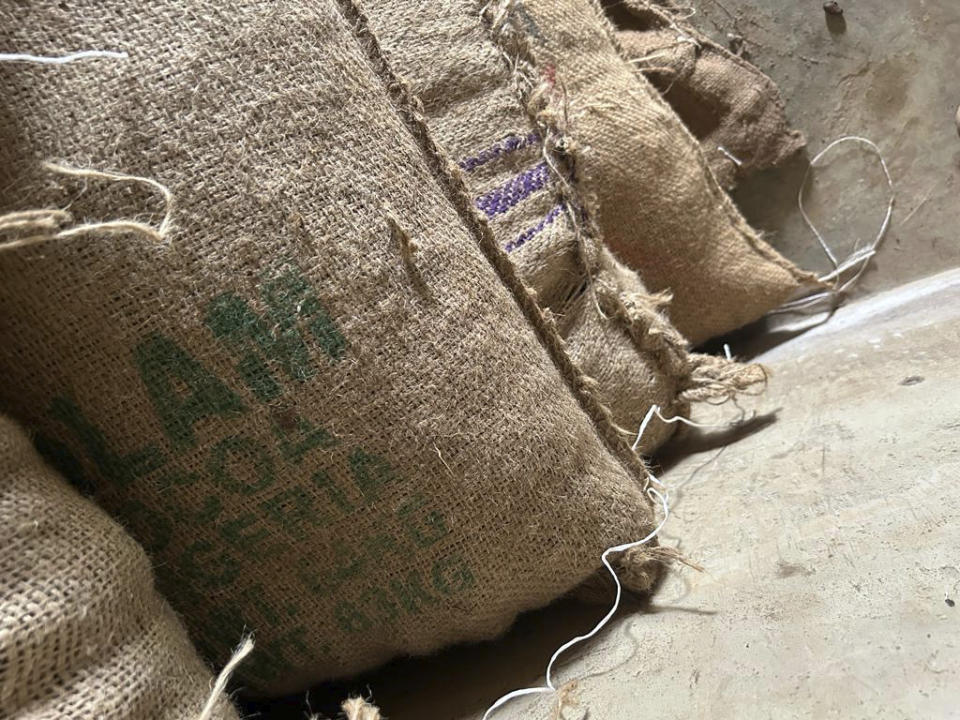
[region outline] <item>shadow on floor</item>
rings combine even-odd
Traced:
[[[343,717],[338,706],[345,697],[360,695],[373,700],[391,720],[422,720],[426,718],[461,718],[478,717],[500,696],[517,688],[540,684],[547,662],[558,647],[575,636],[590,630],[605,613],[607,606],[587,604],[569,599],[562,599],[545,608],[523,614],[507,634],[496,640],[478,644],[457,646],[428,657],[398,659],[377,670],[341,683],[326,683],[301,694],[267,701],[241,700],[245,717],[267,720],[307,720],[313,713],[319,718]],[[624,597],[621,613],[663,611],[633,597]]]

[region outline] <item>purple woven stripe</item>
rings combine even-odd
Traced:
[[[540,138],[537,133],[531,133],[525,136],[511,135],[489,148],[483,150],[475,156],[468,157],[459,162],[459,166],[468,172],[506,154],[539,142]]]
[[[511,252],[519,248],[553,222],[563,210],[563,204],[558,204],[553,207],[536,225],[529,228],[516,237],[515,239],[507,243],[505,247],[506,252]]]
[[[477,208],[481,210],[490,218],[507,211],[521,201],[545,185],[550,174],[546,162],[541,162],[532,168],[516,176],[505,184],[476,199],[475,203]]]

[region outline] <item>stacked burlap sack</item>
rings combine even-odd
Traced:
[[[739,55],[730,52],[693,27],[688,20],[697,10],[692,6],[680,6],[668,0],[601,0],[604,10],[616,28],[616,38],[625,58],[647,76],[698,141],[714,175],[723,187],[732,188],[740,178],[752,172],[778,165],[805,145],[802,133],[788,126],[779,92],[771,80]],[[743,39],[739,37],[740,51],[744,50]]]
[[[38,464],[9,420],[0,429],[4,565],[0,585],[0,714],[16,717],[193,717],[208,701],[210,672],[188,645],[173,607],[206,663],[222,667],[244,634],[253,632],[257,647],[233,672],[247,692],[270,696],[362,671],[398,655],[428,653],[450,643],[495,637],[523,610],[543,605],[591,578],[606,547],[646,536],[656,524],[642,459],[629,448],[638,425],[654,402],[670,415],[763,387],[763,369],[689,351],[694,343],[756,319],[811,282],[750,230],[714,179],[695,139],[628,58],[599,6],[587,0],[413,4],[393,0],[166,1],[87,0],[70,3],[38,2],[1,13],[3,49],[45,57],[94,48],[126,53],[59,63],[0,62],[0,410],[25,425],[48,466]],[[632,589],[647,590],[657,575],[657,554],[640,549],[619,561]],[[666,439],[673,425],[653,423],[640,448],[647,455]],[[58,472],[114,519],[58,482]],[[231,713],[218,695],[209,712]]]

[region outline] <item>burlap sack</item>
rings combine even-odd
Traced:
[[[546,603],[592,574],[604,547],[649,534],[653,519],[639,462],[608,422],[600,404],[485,228],[474,222],[470,201],[446,167],[349,3],[181,0],[159,3],[91,0],[71,3],[39,2],[2,17],[4,46],[45,55],[83,47],[124,50],[128,59],[97,59],[60,65],[1,65],[4,113],[0,121],[0,201],[7,242],[0,251],[0,406],[36,428],[43,452],[123,522],[154,558],[159,587],[181,613],[195,641],[208,656],[222,663],[244,628],[255,630],[258,648],[237,672],[246,685],[264,693],[297,692],[318,679],[351,674],[399,654],[426,653],[451,642],[494,637],[521,611]],[[76,174],[41,164],[48,160],[127,175]]]
[[[806,140],[799,131],[791,129],[786,118],[784,105],[776,85],[752,64],[722,47],[677,16],[681,14],[668,3],[648,0],[603,0],[604,10],[617,29],[616,35],[625,57],[646,75],[697,139],[714,175],[723,187],[730,189],[747,174],[777,165],[804,146]]]
[[[212,676],[192,646],[180,621],[155,588],[151,563],[141,547],[99,508],[72,489],[40,460],[26,435],[10,419],[0,416],[0,716],[8,719],[191,720],[200,717],[211,693]],[[226,695],[220,694],[208,719],[236,720],[237,716]]]
[[[816,280],[776,253],[749,227],[712,176],[697,143],[674,112],[638,70],[625,60],[597,0],[509,0],[489,5],[498,27],[522,37],[531,49],[534,64],[559,99],[554,103],[565,123],[564,150],[577,159],[573,172],[591,216],[596,220],[603,238],[619,258],[638,272],[649,291],[672,291],[669,317],[682,334],[695,344],[755,320]]]
[[[644,415],[654,402],[670,415],[687,413],[689,396],[727,396],[763,378],[757,368],[742,368],[725,387],[706,393],[704,364],[715,359],[688,353],[685,339],[672,327],[662,311],[668,298],[648,294],[636,274],[618,263],[602,246],[597,228],[587,213],[573,174],[577,158],[569,146],[558,77],[541,76],[524,36],[502,21],[511,8],[498,3],[483,5],[470,0],[413,5],[403,0],[366,0],[364,6],[389,61],[419,100],[427,122],[445,153],[456,160],[475,206],[544,309],[556,317],[558,329],[578,367],[592,380],[598,395],[622,436],[632,440]],[[657,422],[645,433],[640,450],[649,454],[667,438],[676,426]]]

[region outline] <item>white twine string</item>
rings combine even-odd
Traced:
[[[843,136],[830,143],[812,159],[806,171],[798,193],[798,206],[803,220],[815,237],[833,266],[833,270],[819,277],[819,281],[837,283],[844,274],[856,267],[854,274],[844,281],[827,290],[786,303],[768,314],[801,311],[819,304],[824,300],[833,301],[852,287],[859,279],[867,268],[869,261],[876,253],[889,228],[896,197],[894,184],[884,157],[877,145],[868,139],[860,136]],[[848,257],[841,262],[837,258],[823,236],[814,224],[807,213],[803,203],[804,196],[811,171],[825,155],[838,145],[848,142],[855,142],[869,148],[879,160],[890,194],[883,220],[876,236],[870,244],[859,248],[855,247]]]
[[[515,690],[504,695],[491,705],[482,717],[486,720],[496,711],[510,701],[523,696],[558,692],[552,678],[553,666],[561,655],[570,648],[594,636],[605,626],[618,610],[622,594],[622,586],[616,573],[609,561],[610,555],[629,550],[649,542],[660,532],[669,514],[668,495],[662,494],[652,487],[648,487],[647,494],[661,502],[664,515],[657,527],[647,536],[641,540],[611,547],[603,552],[601,559],[616,584],[616,594],[612,607],[590,632],[576,637],[562,645],[555,651],[548,664],[546,672],[546,684],[542,686],[532,687]],[[650,476],[651,481],[660,482]]]
[[[242,639],[241,643],[235,650],[229,661],[223,668],[219,674],[203,709],[196,720],[208,720],[212,718],[215,706],[222,696],[235,669],[254,649],[254,642],[253,637],[248,635]]]
[[[730,422],[720,423],[700,423],[680,416],[666,417],[661,413],[658,405],[654,404],[650,409],[642,421],[635,440],[631,447],[634,452],[639,446],[642,437],[647,427],[654,415],[659,418],[662,422],[670,424],[677,423],[681,423],[691,427],[700,428],[707,428],[726,427],[730,425]],[[662,485],[658,480],[648,473],[648,478]]]
[[[0,53],[0,62],[24,62],[38,64],[61,65],[83,60],[101,58],[128,59],[128,53],[120,51],[98,50],[85,50],[59,56],[41,56],[17,53]]]
[[[871,140],[858,136],[844,136],[832,142],[814,157],[807,169],[798,194],[798,206],[804,221],[815,237],[834,267],[834,271],[819,278],[823,281],[834,279],[857,263],[863,263],[875,253],[876,248],[882,240],[890,224],[895,198],[893,182],[885,160],[879,148]],[[876,237],[871,244],[861,249],[854,249],[853,253],[843,264],[839,263],[826,241],[809,217],[803,204],[803,198],[810,172],[825,155],[835,147],[845,142],[857,142],[870,148],[878,157],[890,191],[890,197],[884,218]]]
[[[662,482],[647,470],[647,480],[665,489],[663,493],[652,487],[647,487],[647,494],[662,505],[663,516],[656,528],[643,539],[607,548],[601,555],[601,560],[613,579],[616,587],[615,597],[612,606],[599,622],[587,633],[576,637],[561,645],[552,655],[546,669],[546,685],[514,690],[502,696],[491,705],[483,715],[483,720],[487,720],[491,715],[508,702],[517,698],[529,695],[558,692],[553,680],[553,668],[560,656],[572,647],[593,637],[603,629],[617,612],[622,598],[622,586],[618,576],[609,559],[611,555],[627,551],[648,543],[660,533],[669,516],[669,495]],[[649,409],[641,424],[632,449],[636,450],[643,435],[654,415],[666,422],[682,422],[699,427],[707,426],[678,417],[666,418],[661,414],[659,406],[655,404]]]
[[[486,720],[505,704],[517,698],[530,695],[559,692],[552,678],[554,666],[561,655],[574,646],[593,637],[605,627],[617,612],[622,598],[622,586],[618,576],[609,561],[611,555],[630,550],[648,543],[660,533],[670,514],[670,497],[667,486],[647,470],[647,479],[663,489],[662,493],[653,487],[648,487],[647,492],[650,497],[660,502],[664,515],[654,530],[643,539],[607,548],[601,555],[601,560],[613,579],[616,587],[615,597],[612,606],[599,622],[587,633],[576,637],[561,645],[551,656],[546,669],[546,681],[544,685],[519,689],[510,692],[497,699],[484,713],[482,720]],[[631,448],[635,451],[654,416],[666,423],[680,423],[699,428],[726,427],[731,423],[700,423],[678,416],[666,418],[660,411],[659,405],[654,404],[649,409],[639,427],[636,439]],[[729,346],[724,345],[725,353],[730,357]]]

